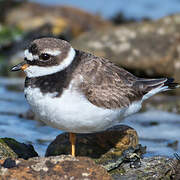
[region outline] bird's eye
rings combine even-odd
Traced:
[[[47,60],[51,59],[50,58],[50,55],[46,53],[42,53],[40,56],[40,59]]]

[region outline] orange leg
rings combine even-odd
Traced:
[[[71,144],[71,153],[74,158],[75,156],[75,145],[76,139],[76,135],[77,134],[73,133],[68,134],[71,135],[69,137]]]

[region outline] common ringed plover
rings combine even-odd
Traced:
[[[42,38],[33,41],[25,52],[25,56],[23,62],[13,67],[11,71],[23,70],[27,76],[25,80],[25,87],[24,91],[26,99],[31,106],[34,112],[42,121],[51,126],[70,133],[70,140],[72,148],[72,155],[75,156],[75,133],[91,133],[103,131],[121,122],[126,117],[140,110],[143,101],[157,93],[175,88],[179,86],[177,83],[174,83],[172,78],[149,79],[139,78],[114,64],[107,59],[95,56],[89,53],[74,49],[69,43],[63,40],[52,38]]]

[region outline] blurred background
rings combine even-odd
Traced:
[[[0,0],[0,137],[9,137],[14,138],[19,141],[32,144],[40,155],[44,155],[47,146],[57,135],[61,133],[59,130],[46,126],[42,123],[34,120],[36,118],[25,100],[23,92],[24,76],[23,72],[11,73],[9,68],[23,60],[23,51],[32,40],[37,38],[49,36],[65,39],[70,42],[75,48],[87,51],[97,55],[108,58],[120,66],[141,77],[162,77],[166,76],[175,78],[178,83],[180,80],[180,0],[115,0],[111,1],[99,0],[30,0]],[[172,157],[174,152],[180,152],[180,90],[160,94],[155,96],[145,103],[141,112],[127,118],[123,123],[136,129],[138,133],[141,145],[147,146],[147,156],[161,155]]]

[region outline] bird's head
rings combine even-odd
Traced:
[[[73,60],[75,56],[75,51],[68,42],[59,39],[53,38],[42,38],[40,39],[35,40],[30,44],[29,48],[26,49],[24,53],[24,61],[14,66],[11,70],[13,71],[17,71],[22,70],[26,73],[27,77],[36,77],[43,76],[56,73],[63,70],[70,65]]]

